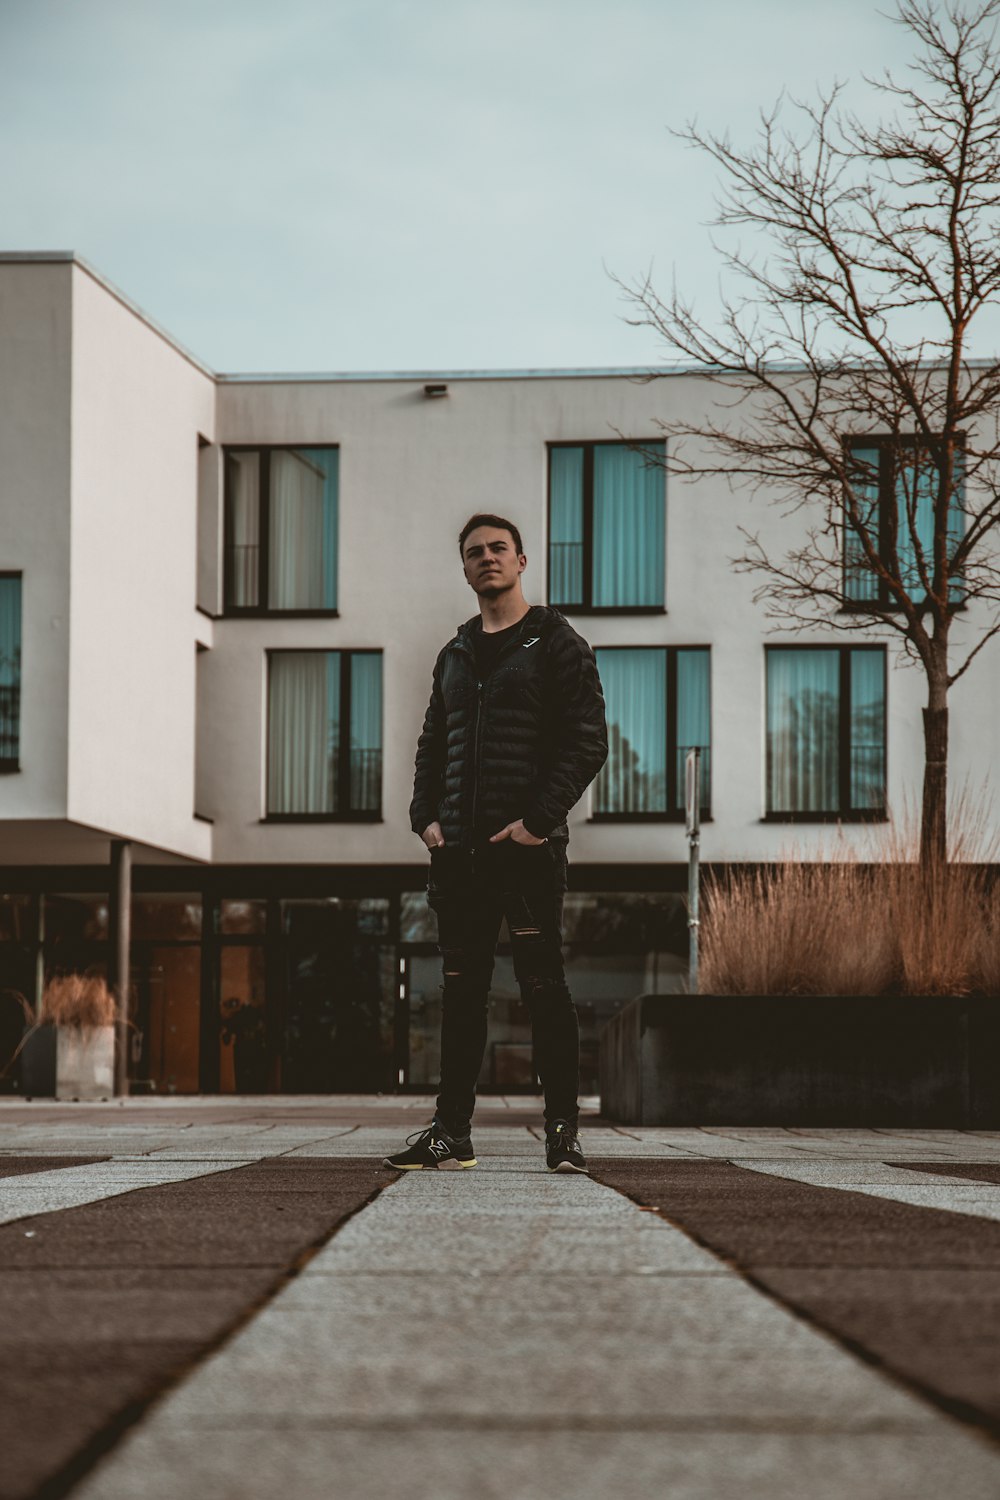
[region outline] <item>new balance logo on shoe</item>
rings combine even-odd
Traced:
[[[460,1141],[446,1136],[435,1121],[423,1131],[416,1132],[407,1139],[407,1149],[384,1158],[384,1165],[401,1171],[428,1168],[442,1170],[471,1168],[478,1164],[472,1148],[471,1138],[467,1137]]]

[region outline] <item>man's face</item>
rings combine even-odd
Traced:
[[[509,531],[488,526],[481,526],[472,531],[466,539],[463,555],[463,567],[468,582],[478,595],[487,598],[495,598],[514,587],[526,564],[525,556],[517,553],[512,535]]]

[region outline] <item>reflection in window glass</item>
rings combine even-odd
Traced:
[[[226,945],[220,952],[219,1026],[219,1088],[222,1093],[255,1094],[265,1092],[275,1086],[276,1051],[270,1043],[265,1006],[266,994],[266,956],[263,944]]]
[[[199,894],[168,893],[154,896],[134,896],[132,902],[132,940],[150,939],[199,941],[201,937],[202,917],[202,902]]]
[[[428,906],[426,890],[405,892],[401,893],[400,916],[400,942],[407,943],[437,942],[437,927],[435,915]]]
[[[266,927],[267,903],[263,900],[230,900],[221,900],[219,918],[219,930],[223,935],[264,934]]]
[[[15,769],[19,762],[21,673],[22,581],[20,576],[0,576],[0,767]]]
[[[767,653],[767,812],[795,816],[882,813],[885,805],[885,700],[884,649],[880,647],[768,648]]]
[[[86,893],[78,895],[45,895],[43,902],[44,935],[46,943],[64,941],[104,941],[108,938],[109,904],[107,895],[99,893]]]

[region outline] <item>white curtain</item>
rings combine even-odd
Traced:
[[[767,651],[767,726],[768,812],[839,812],[839,651],[835,649],[774,649]]]
[[[227,455],[227,486],[229,513],[228,522],[230,581],[229,605],[237,607],[253,607],[259,603],[258,594],[260,495],[259,472],[260,459],[258,451],[248,452],[232,452]]]
[[[337,811],[336,796],[339,741],[340,652],[283,652],[270,655],[269,682],[268,811],[276,813],[331,813]]]
[[[645,813],[666,812],[666,650],[659,648],[604,648],[595,652],[605,697],[609,736],[609,759],[595,782],[595,811],[601,813]]]
[[[273,450],[270,455],[269,584],[269,607],[273,609],[319,609],[324,607],[324,512],[325,474],[320,466],[300,452]]]
[[[623,444],[596,444],[594,450],[593,541],[593,604],[598,607],[657,606],[664,604],[664,546],[665,508],[664,443],[650,442],[639,452]]]

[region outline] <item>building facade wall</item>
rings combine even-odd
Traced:
[[[222,382],[218,390],[219,443],[340,443],[340,615],[336,620],[224,620],[217,623],[212,668],[220,696],[217,721],[207,726],[206,761],[215,763],[216,857],[227,861],[300,859],[393,862],[415,857],[407,820],[414,745],[425,708],[435,653],[477,604],[461,573],[455,538],[474,510],[497,510],[520,525],[528,559],[523,588],[530,601],[545,602],[547,529],[547,443],[660,436],[657,420],[703,419],[716,398],[709,379],[675,374],[651,383],[609,376],[450,379],[448,398],[427,400],[421,379]],[[718,480],[669,484],[666,508],[666,612],[637,615],[569,615],[594,646],[709,645],[712,653],[712,821],[703,828],[703,856],[721,862],[816,856],[836,842],[862,850],[872,848],[871,826],[847,824],[835,835],[828,825],[765,823],[765,643],[830,645],[846,639],[818,626],[805,632],[771,629],[763,607],[752,600],[758,579],[734,572],[730,561],[741,549],[740,525],[757,532],[773,556],[805,539],[807,516],[789,515]],[[263,805],[264,652],[267,647],[382,647],[384,659],[385,766],[384,823],[376,827],[340,824],[282,827],[254,821]],[[922,674],[902,661],[892,635],[865,631],[850,636],[851,643],[886,641],[888,804],[898,816],[919,797],[922,772]],[[585,862],[684,861],[684,827],[661,822],[593,823],[588,793],[571,817],[572,853]],[[956,781],[982,787],[996,753],[1000,721],[991,699],[964,684],[956,688],[951,770]],[[974,670],[996,676],[1000,647],[993,646]]]
[[[65,259],[24,264],[0,261],[0,570],[24,572],[21,770],[0,777],[0,989],[38,999],[45,976],[64,968],[106,970],[110,948],[106,864],[111,837],[135,843],[132,1009],[138,1040],[132,1075],[144,1086],[169,1090],[426,1086],[434,1075],[438,963],[423,891],[428,857],[408,825],[414,747],[426,706],[436,652],[478,605],[462,576],[456,536],[471,512],[499,511],[520,525],[528,560],[523,589],[529,602],[547,602],[548,444],[660,438],[660,421],[703,420],[718,396],[710,379],[677,373],[649,383],[619,373],[446,376],[447,397],[427,399],[428,377],[212,377],[87,268]],[[918,803],[922,770],[923,673],[901,662],[893,637],[862,630],[850,643],[887,641],[888,825],[765,822],[766,644],[831,645],[843,639],[827,630],[771,631],[752,576],[732,571],[745,526],[776,556],[803,540],[808,521],[712,481],[666,486],[665,609],[631,614],[566,613],[592,645],[711,648],[712,818],[702,829],[702,857],[708,864],[818,858],[836,846],[866,850]],[[594,1078],[598,1027],[632,993],[685,983],[685,829],[678,821],[594,821],[591,791],[570,815],[569,964]],[[379,650],[383,656],[383,806],[372,821],[275,822],[266,820],[267,652],[281,650]],[[339,447],[337,614],[318,617],[227,616],[224,605],[224,453],[227,445]],[[979,794],[1000,756],[1000,641],[992,641],[952,693],[951,780]],[[497,964],[503,1052],[489,1062],[483,1086],[524,1087],[531,1077],[527,1025],[503,948]],[[955,623],[956,650],[986,623],[976,605]]]
[[[196,640],[212,627],[197,611],[199,433],[211,439],[214,420],[214,382],[79,267],[73,267],[72,511],[73,515],[70,675],[68,814],[72,820],[193,858],[210,856],[210,828],[194,819]]]
[[[0,281],[0,571],[22,572],[22,687],[20,717],[20,771],[0,777],[0,822],[61,820],[67,817],[67,761],[70,663],[71,573],[71,375],[72,371],[71,264],[4,265]]]

